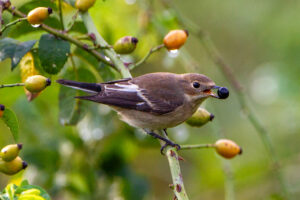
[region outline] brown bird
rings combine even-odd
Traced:
[[[88,92],[94,94],[90,96],[80,96],[75,98],[83,99],[108,105],[118,112],[122,120],[132,126],[144,129],[150,135],[167,143],[161,148],[161,152],[168,145],[180,148],[180,146],[154,132],[154,130],[164,130],[166,134],[166,128],[174,127],[185,121],[192,116],[202,102],[209,97],[223,99],[228,97],[229,93],[227,89],[216,86],[214,82],[204,75],[195,73],[179,74],[160,72],[147,74],[137,77],[124,79],[102,83],[84,83],[67,80],[57,80],[57,82],[63,85]],[[218,88],[218,95],[211,91]]]

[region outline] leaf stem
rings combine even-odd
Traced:
[[[185,150],[198,149],[209,148],[213,148],[216,146],[213,144],[197,144],[193,145],[181,145],[181,149],[179,150]]]
[[[18,19],[7,24],[3,26],[3,28],[1,30],[0,34],[2,34],[5,30],[11,26],[16,24],[22,21],[24,21],[28,19],[26,18],[18,18]]]
[[[63,0],[58,0],[59,13],[60,23],[61,21],[62,30],[66,30],[65,29],[63,18],[62,3],[61,1]]]
[[[149,58],[151,54],[158,51],[164,47],[164,44],[160,44],[162,45],[159,45],[155,47],[150,49],[150,50],[141,60],[134,64],[132,64],[128,66],[130,70],[132,70],[137,67],[141,65]]]
[[[23,83],[16,83],[12,84],[4,84],[0,85],[0,88],[11,87],[22,86],[26,85]]]

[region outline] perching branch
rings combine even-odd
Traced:
[[[172,188],[177,200],[189,200],[189,199],[185,190],[184,184],[180,167],[179,162],[179,156],[176,148],[174,147],[169,146],[167,147],[166,148],[166,155],[168,160],[172,178],[173,183]],[[160,135],[161,134],[166,138],[168,139],[168,137],[165,133],[164,131],[160,131]],[[160,141],[162,146],[164,145],[164,142]]]
[[[131,71],[132,70],[137,67],[141,65],[149,58],[151,54],[158,51],[165,46],[163,45],[165,44],[160,44],[162,45],[159,45],[155,47],[150,49],[150,50],[146,55],[146,56],[136,63],[134,64],[129,65],[128,67]]]

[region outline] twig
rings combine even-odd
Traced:
[[[0,85],[0,88],[11,87],[22,86],[26,85],[23,83],[17,83],[13,84],[4,84]]]
[[[60,23],[61,21],[62,30],[66,30],[65,29],[63,18],[62,3],[61,1],[63,0],[58,0],[59,13]]]
[[[162,45],[159,45],[156,47],[150,49],[150,50],[146,55],[146,56],[141,59],[141,60],[134,64],[129,65],[128,67],[131,71],[132,70],[137,67],[141,65],[149,58],[151,54],[155,52],[160,50],[160,49],[164,47],[164,44],[160,44]]]
[[[172,7],[165,1],[164,3],[171,7],[174,10],[179,21],[182,25],[188,28],[191,33],[195,34],[202,43],[204,47],[216,66],[218,66],[234,89],[237,94],[239,103],[240,103],[241,109],[247,117],[250,122],[259,134],[262,141],[271,159],[272,165],[277,178],[281,186],[282,191],[284,196],[288,199],[290,199],[290,196],[288,192],[286,182],[284,179],[280,166],[279,160],[275,152],[273,143],[272,143],[268,132],[262,123],[255,114],[250,108],[246,99],[246,96],[244,92],[243,88],[238,80],[235,76],[230,66],[226,64],[226,63],[219,53],[213,42],[210,38],[208,34],[196,25],[190,20],[180,15],[178,11],[173,7]]]
[[[179,163],[179,157],[176,148],[169,146],[167,147],[166,148],[166,153],[165,155],[167,156],[171,173],[173,183],[173,187],[172,188],[175,195],[178,200],[189,200],[185,189],[181,171]],[[168,138],[166,134],[162,131],[160,131],[160,135],[161,134],[166,138]],[[164,145],[163,141],[162,143],[161,141],[161,145]]]
[[[18,19],[7,24],[3,26],[3,28],[1,30],[0,34],[2,34],[5,30],[11,26],[16,24],[22,21],[26,21],[28,19],[26,18],[18,18]]]
[[[209,148],[213,148],[216,146],[213,144],[198,144],[194,145],[181,145],[181,149],[179,150],[185,150],[198,149]]]
[[[0,29],[1,31],[2,29],[2,24],[3,20],[2,16],[3,12],[3,3],[0,2]],[[0,37],[2,33],[2,31],[0,33]]]
[[[89,34],[86,34],[82,35],[74,36],[75,39],[80,40],[91,40],[91,36],[90,38]]]
[[[103,56],[102,54],[95,50],[91,49],[88,48],[88,45],[78,40],[77,40],[66,33],[62,31],[52,28],[44,24],[42,24],[41,23],[40,28],[58,37],[68,41],[72,43],[86,51],[90,53],[94,56],[99,60],[104,63],[116,69],[114,65]],[[10,12],[15,15],[23,18],[24,16],[24,14],[16,9],[11,7],[7,10]]]

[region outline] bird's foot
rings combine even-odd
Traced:
[[[176,148],[178,150],[182,149],[180,148],[182,147],[178,144],[172,142],[172,141],[169,140],[167,141],[166,142],[161,148],[160,151],[163,156],[164,154],[164,150],[167,146],[171,146]]]
[[[175,143],[168,139],[157,134],[152,131],[148,131],[147,129],[144,129],[146,132],[148,134],[155,138],[159,139],[165,142],[165,143],[161,148],[160,150],[162,155],[164,155],[163,150],[164,152],[164,149],[168,146],[176,147],[177,150],[180,150],[181,149],[180,145]],[[166,134],[166,130],[164,130],[165,132]]]

